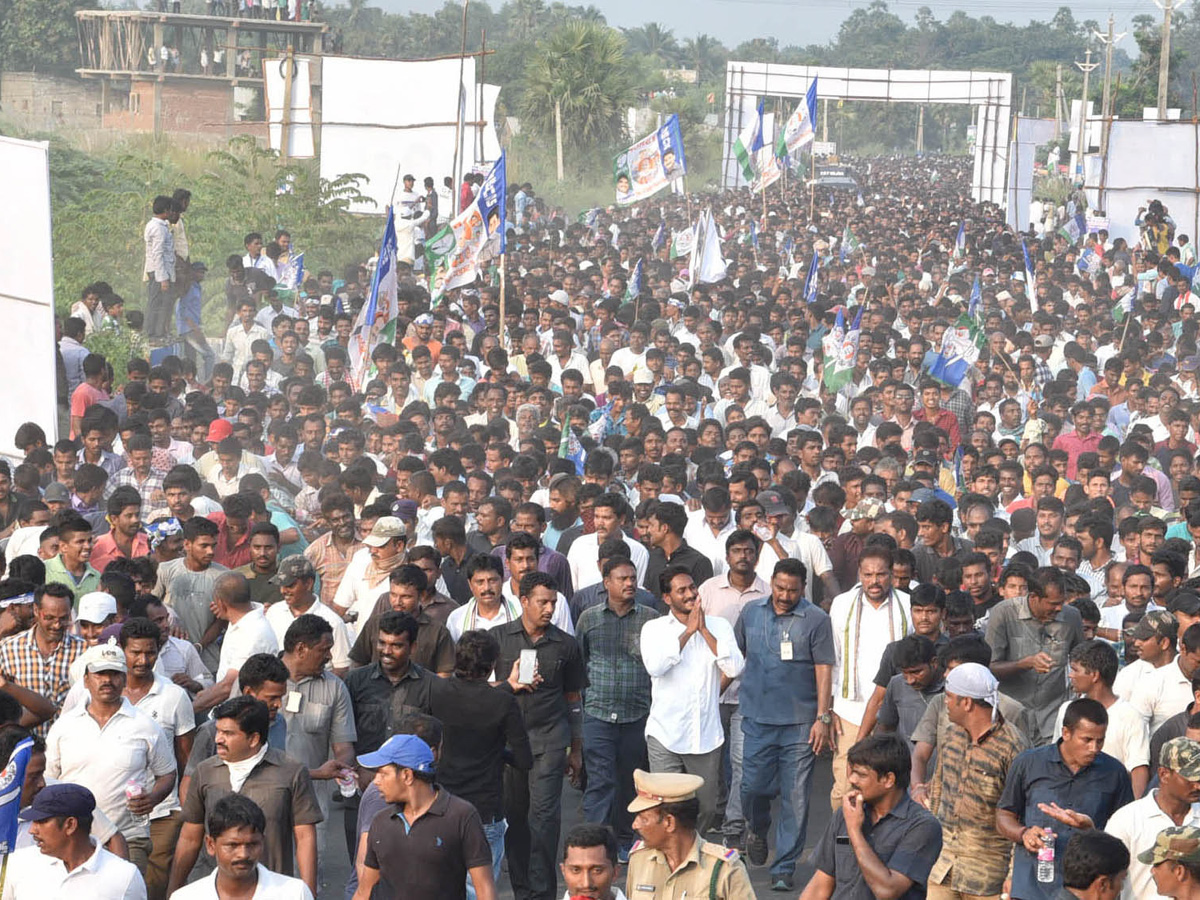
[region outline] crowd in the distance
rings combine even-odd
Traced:
[[[0,599],[0,759],[33,735],[24,801],[38,847],[13,855],[4,892],[21,900],[89,858],[108,865],[106,896],[230,895],[246,885],[291,898],[342,891],[323,877],[335,854],[356,861],[346,897],[494,897],[503,870],[517,900],[555,900],[560,892],[612,900],[619,865],[631,896],[754,896],[748,872],[766,865],[771,889],[828,897],[1114,898],[1128,872],[1127,897],[1195,897],[1200,887],[1200,506],[1195,248],[1158,202],[1141,219],[1139,243],[1074,232],[1076,195],[1041,234],[1014,235],[996,207],[967,200],[963,160],[861,160],[859,194],[771,190],[766,203],[743,192],[707,197],[722,235],[727,278],[695,285],[675,238],[690,224],[683,196],[563,220],[526,186],[512,189],[506,290],[486,281],[431,303],[421,275],[401,260],[395,338],[357,359],[350,338],[372,274],[360,265],[279,288],[295,249],[286,230],[266,245],[252,232],[214,296],[186,245],[187,191],[158,198],[146,229],[149,343],[178,342],[117,372],[83,345],[93,330],[141,328],[106,283],[90,284],[61,327],[62,437],[53,445],[33,423],[17,432],[23,463],[0,471],[5,570]],[[968,316],[984,345],[960,382],[940,381],[942,334]],[[809,835],[813,770],[832,754],[832,820]],[[565,780],[582,790],[582,826],[561,837]],[[835,372],[841,334],[861,312],[861,338]],[[807,846],[815,874],[795,882]]]

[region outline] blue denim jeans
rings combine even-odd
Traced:
[[[766,835],[771,826],[770,803],[777,794],[780,799],[780,815],[775,832],[775,858],[770,867],[771,876],[792,875],[805,844],[811,785],[815,756],[809,743],[811,723],[779,726],[767,725],[743,718],[741,725],[744,738],[743,767],[741,788],[742,810],[750,830],[759,835]]]
[[[636,768],[648,769],[645,735],[646,717],[626,723],[609,722],[585,714],[583,724],[583,752],[587,781],[583,799],[584,821],[612,825],[620,846],[627,848],[633,843],[632,815],[626,810],[634,795],[633,773]]]
[[[507,823],[505,819],[501,818],[488,823],[484,823],[483,828],[491,850],[493,879],[497,885],[499,881],[504,857],[504,836],[507,830]],[[473,883],[468,874],[466,886],[468,900],[475,900],[476,895]]]

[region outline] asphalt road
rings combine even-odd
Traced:
[[[813,778],[812,795],[809,812],[806,852],[795,874],[795,892],[775,895],[771,892],[768,866],[754,867],[747,863],[756,893],[761,897],[794,897],[799,895],[813,869],[808,863],[808,853],[819,839],[830,819],[829,793],[832,782],[831,757],[827,755],[818,759]],[[343,900],[346,881],[350,870],[350,862],[344,853],[340,840],[333,840],[327,856],[321,860],[324,880],[320,887],[317,900]],[[581,820],[581,794],[566,784],[564,788],[563,807],[563,833]],[[331,816],[334,820],[332,834],[340,839],[341,829],[342,807],[336,803],[331,806]],[[501,879],[499,895],[502,900],[511,900],[513,895],[506,874]],[[624,889],[625,875],[623,869],[618,876],[618,884]],[[559,890],[566,890],[560,879]]]

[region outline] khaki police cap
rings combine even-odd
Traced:
[[[638,769],[634,773],[636,796],[628,807],[628,812],[635,813],[666,803],[677,802],[693,798],[704,784],[704,780],[701,776],[679,773],[651,773]]]

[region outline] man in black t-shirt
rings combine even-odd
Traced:
[[[496,900],[490,850],[477,810],[469,803],[435,784],[435,767],[432,749],[416,735],[398,734],[388,739],[376,752],[357,757],[362,767],[376,770],[374,779],[384,800],[393,805],[376,815],[368,832],[366,854],[354,900],[368,900],[381,876],[393,885],[404,885],[405,900],[463,900],[466,896],[466,879],[470,877],[478,900]]]

